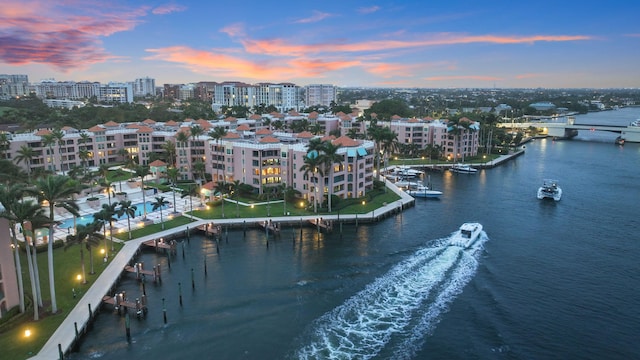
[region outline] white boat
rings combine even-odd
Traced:
[[[474,168],[469,165],[460,163],[457,163],[452,166],[450,170],[453,172],[462,173],[473,174],[477,173],[478,169]]]
[[[482,232],[483,226],[479,223],[465,223],[461,225],[458,231],[453,234],[450,241],[450,245],[454,246],[458,246],[464,248],[468,248],[478,239]]]
[[[429,189],[429,187],[423,185],[419,185],[414,187],[412,186],[405,190],[406,193],[414,197],[421,198],[437,198],[441,196],[442,195],[442,191],[433,190]]]
[[[562,193],[562,189],[558,185],[558,181],[551,179],[545,179],[542,186],[538,188],[537,195],[537,199],[542,199],[549,198],[558,201],[561,199]]]
[[[389,170],[389,174],[392,175],[401,177],[406,178],[412,178],[419,177],[425,174],[423,173],[425,172],[418,170],[414,169],[407,166],[397,166]]]

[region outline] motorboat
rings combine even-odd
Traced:
[[[538,188],[537,195],[537,199],[542,199],[549,198],[558,201],[561,199],[562,193],[562,189],[558,185],[558,181],[551,179],[545,179],[542,186]]]
[[[420,185],[416,186],[411,186],[405,190],[406,193],[414,197],[419,198],[437,198],[444,194],[440,191],[434,190],[429,189],[429,187],[424,185]]]
[[[477,173],[478,169],[474,168],[467,164],[459,163],[452,165],[451,170],[452,172],[461,173],[473,174]]]
[[[398,176],[402,178],[412,178],[419,177],[425,174],[423,173],[425,172],[418,170],[414,169],[407,166],[397,166],[389,170],[389,174],[391,175]]]
[[[473,223],[469,222],[461,225],[458,231],[453,234],[449,243],[452,246],[458,246],[464,248],[469,248],[480,236],[484,227],[479,223]]]

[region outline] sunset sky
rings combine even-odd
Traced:
[[[524,1],[430,0],[408,1],[200,1],[179,1],[3,0],[0,9],[0,73],[28,75],[31,82],[49,78],[61,81],[129,81],[146,76],[156,78],[156,85],[204,81],[291,82],[300,85],[328,83],[340,86],[453,88],[464,87],[500,87],[504,88],[543,87],[640,87],[640,2],[627,0],[591,1]]]

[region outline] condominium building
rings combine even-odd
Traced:
[[[134,80],[133,85],[133,95],[139,97],[150,96],[148,95],[155,96],[156,94],[155,83],[155,79],[147,77],[142,78],[138,78]]]
[[[305,104],[307,107],[312,106],[323,106],[329,108],[333,102],[337,102],[337,87],[333,85],[327,84],[312,84],[304,87],[305,91]]]
[[[19,304],[19,295],[17,281],[17,276],[14,257],[14,252],[19,250],[13,248],[11,240],[10,225],[7,219],[0,218],[0,320],[11,309]],[[0,211],[4,210],[0,205]]]

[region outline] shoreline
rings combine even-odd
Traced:
[[[200,226],[214,223],[226,228],[257,227],[266,220],[262,218],[228,219],[202,219],[190,216],[193,221],[188,224],[165,230],[132,240],[125,241],[123,247],[110,262],[101,274],[83,295],[75,306],[69,313],[36,355],[28,358],[34,360],[49,360],[61,359],[72,351],[85,334],[90,330],[93,320],[100,310],[104,296],[112,294],[120,279],[125,273],[125,268],[141,251],[144,242],[165,238],[185,237]],[[385,182],[387,188],[399,195],[401,199],[363,214],[343,214],[295,216],[272,216],[267,219],[275,223],[293,227],[305,226],[310,227],[314,226],[310,221],[321,219],[339,222],[338,228],[343,223],[375,223],[415,205],[416,199],[399,189],[390,182]],[[524,147],[514,152],[485,163],[470,163],[471,166],[482,168],[492,168],[524,154]],[[443,170],[452,166],[452,165],[442,167]],[[321,227],[316,223],[319,232]]]

